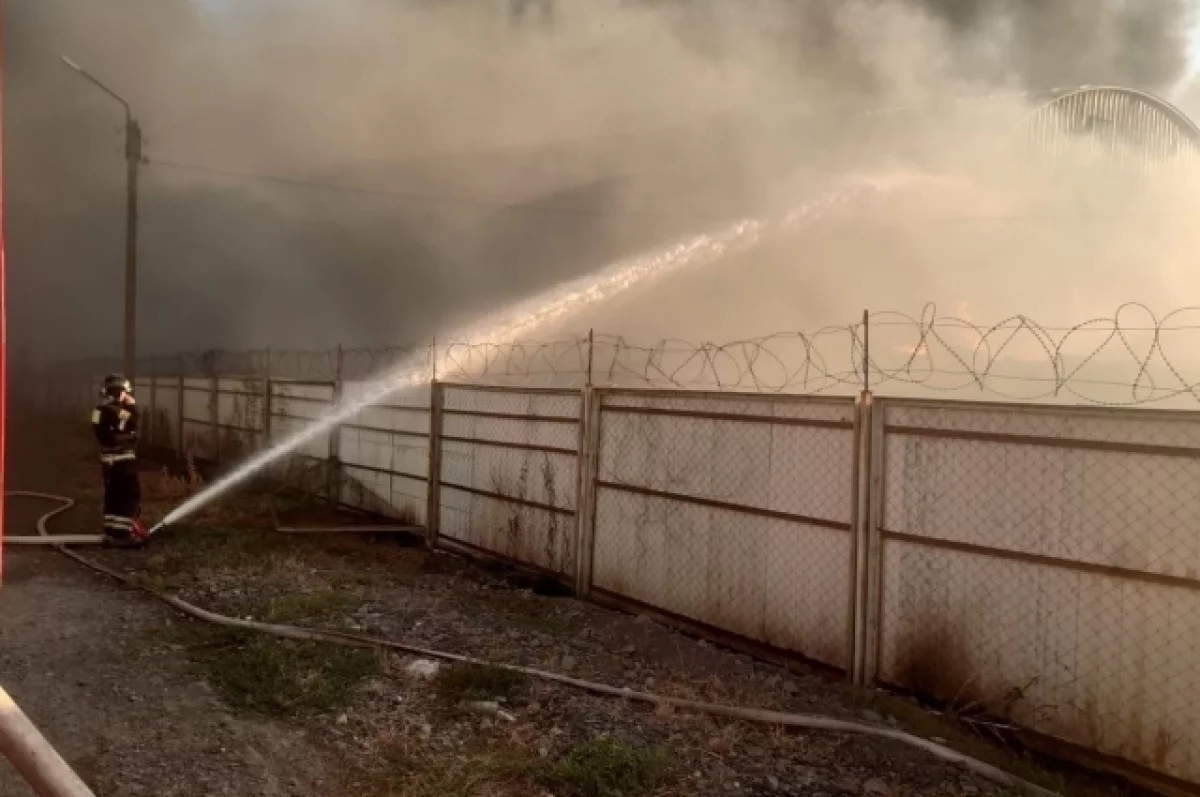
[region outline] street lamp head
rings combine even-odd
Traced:
[[[61,55],[60,58],[62,62],[76,72],[117,101],[124,107],[127,119],[127,123],[132,114],[128,104],[126,100],[110,88],[71,59],[65,55]]]

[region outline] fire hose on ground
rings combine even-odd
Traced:
[[[36,540],[41,544],[51,545],[70,558],[125,585],[150,594],[187,616],[217,625],[258,632],[286,639],[318,642],[367,649],[393,650],[437,660],[499,668],[603,696],[756,723],[810,730],[876,737],[904,743],[991,781],[1033,797],[1059,797],[1056,793],[943,745],[900,730],[816,715],[789,713],[704,702],[621,688],[527,667],[490,662],[463,655],[433,650],[391,639],[246,620],[217,614],[152,588],[64,546],[71,544],[99,543],[97,535],[50,535],[46,523],[75,506],[75,500],[64,496],[30,491],[7,491],[6,496],[54,501],[60,505],[37,519],[37,537],[5,538],[5,542]],[[43,797],[95,797],[18,710],[11,712],[5,706],[15,707],[0,690],[0,749]]]

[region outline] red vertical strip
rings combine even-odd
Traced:
[[[4,522],[7,451],[7,354],[6,294],[6,273],[5,260],[3,182],[3,78],[4,46],[3,5],[0,1],[0,578],[2,575]]]

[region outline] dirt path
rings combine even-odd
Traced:
[[[302,730],[230,714],[206,683],[198,677],[180,645],[167,641],[178,619],[158,603],[108,583],[54,552],[13,549],[4,549],[4,579],[0,594],[0,682],[98,795],[307,795],[324,793],[321,753],[308,742]],[[36,426],[14,422],[8,458],[10,487],[77,495],[93,470],[85,463],[87,446],[47,447]],[[35,521],[51,504],[23,498],[9,501],[4,526],[13,533],[33,533]],[[90,531],[96,511],[94,499],[56,520],[56,531]],[[0,758],[0,795],[32,795],[32,791]]]

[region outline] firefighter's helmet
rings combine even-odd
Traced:
[[[117,399],[124,393],[132,394],[133,391],[131,383],[124,376],[117,374],[110,374],[105,378],[102,391],[102,395],[110,399]]]

